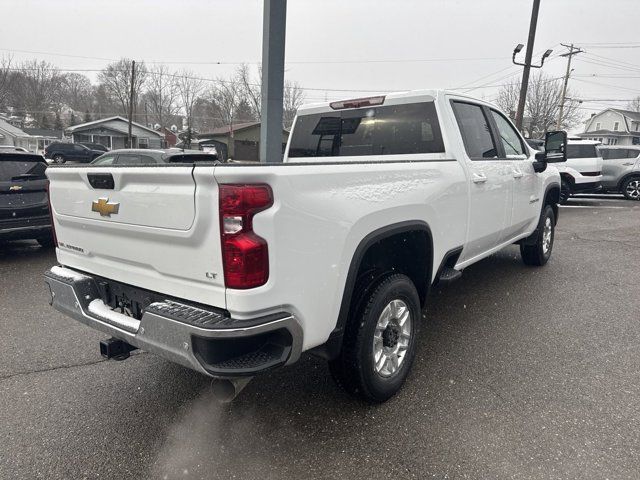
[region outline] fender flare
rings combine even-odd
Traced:
[[[425,298],[428,293],[431,283],[431,277],[433,269],[433,238],[431,230],[428,224],[421,220],[412,220],[392,224],[378,229],[370,233],[362,239],[356,248],[352,256],[348,271],[347,277],[343,291],[341,303],[336,325],[329,338],[328,343],[338,342],[338,347],[340,346],[343,332],[348,319],[355,286],[357,279],[357,275],[366,252],[371,246],[380,241],[397,234],[412,231],[420,231],[426,233],[430,257],[428,260],[426,283],[427,292],[425,294]]]
[[[556,225],[558,220],[559,214],[559,209],[557,205],[552,203],[548,202],[548,200],[551,190],[557,189],[559,194],[561,188],[561,184],[553,182],[546,186],[542,200],[540,208],[540,216],[546,204],[550,204],[554,212],[555,220]],[[534,232],[530,236],[523,239],[518,242],[519,244],[526,245],[531,245],[536,243],[538,239],[539,233],[539,225]]]

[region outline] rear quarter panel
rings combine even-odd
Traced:
[[[304,328],[304,350],[324,343],[336,324],[350,263],[358,244],[371,232],[396,223],[408,221],[425,221],[431,229],[434,243],[433,262],[435,271],[447,250],[463,245],[466,232],[467,188],[464,171],[458,162],[450,160],[433,161],[326,164],[286,164],[267,166],[216,166],[215,175],[217,183],[268,183],[274,191],[274,206],[254,217],[254,228],[257,234],[266,239],[269,245],[270,275],[266,285],[246,291],[226,289],[226,307],[236,319],[246,318],[283,309],[294,313]]]

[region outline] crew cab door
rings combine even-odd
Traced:
[[[491,119],[495,129],[495,135],[498,140],[498,147],[499,155],[505,162],[513,179],[512,206],[504,236],[501,240],[501,243],[517,236],[529,230],[531,226],[539,217],[541,205],[540,192],[540,181],[533,168],[534,155],[529,155],[529,150],[525,145],[524,141],[510,121],[502,113],[490,108]]]
[[[489,111],[486,107],[466,101],[452,100],[452,106],[465,148],[465,163],[467,164],[469,188],[469,215],[467,241],[460,258],[461,262],[479,256],[498,245],[504,234],[511,217],[513,173],[509,162],[499,158],[499,151],[491,121]]]

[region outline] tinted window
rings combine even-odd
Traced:
[[[466,151],[470,158],[493,158],[497,157],[497,151],[492,136],[488,122],[481,107],[476,105],[460,102],[453,102],[453,107],[457,122],[462,135]]]
[[[116,156],[110,155],[105,155],[96,159],[92,162],[91,163],[95,165],[102,165],[104,166],[113,164],[115,157]]]
[[[342,156],[387,155],[445,152],[435,107],[433,102],[421,103],[374,107],[299,116],[294,127],[289,153],[289,157],[319,157]]]
[[[85,152],[87,149],[87,148],[81,145],[73,145],[73,149],[77,151]]]
[[[157,163],[155,159],[147,155],[133,154],[122,154],[118,155],[117,164],[120,165],[132,165],[153,164]]]
[[[618,159],[629,158],[629,150],[625,149],[601,149],[600,152],[604,160],[609,160]]]
[[[47,165],[40,161],[0,160],[0,181],[10,181],[15,177],[23,176],[25,179],[30,177],[33,178],[45,178],[45,172]]]
[[[496,124],[504,150],[506,155],[521,155],[525,153],[525,150],[520,137],[516,131],[506,119],[499,113],[493,110],[490,110]]]
[[[567,144],[567,158],[591,158],[599,156],[596,149],[596,145],[589,145],[571,144]]]

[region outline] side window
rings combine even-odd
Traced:
[[[453,101],[453,107],[456,119],[462,135],[466,151],[468,155],[471,159],[484,159],[497,158],[497,150],[493,139],[488,121],[481,107],[477,105],[461,102]]]
[[[619,159],[628,158],[628,150],[626,149],[603,149],[603,159],[608,160],[612,160]]]
[[[516,155],[520,156],[525,154],[525,150],[520,137],[516,131],[506,119],[499,113],[491,109],[491,113],[496,124],[505,153],[507,157]]]
[[[73,150],[80,152],[82,152],[86,151],[86,148],[80,145],[73,145]]]
[[[627,158],[637,158],[640,154],[640,150],[631,149],[627,150],[628,153]]]
[[[157,163],[154,158],[147,155],[131,154],[122,154],[118,156],[116,164],[119,165],[136,165],[153,164]]]
[[[105,166],[112,165],[114,161],[115,157],[116,156],[110,155],[106,155],[108,156],[103,156],[99,158],[92,162],[93,165],[100,165]]]

